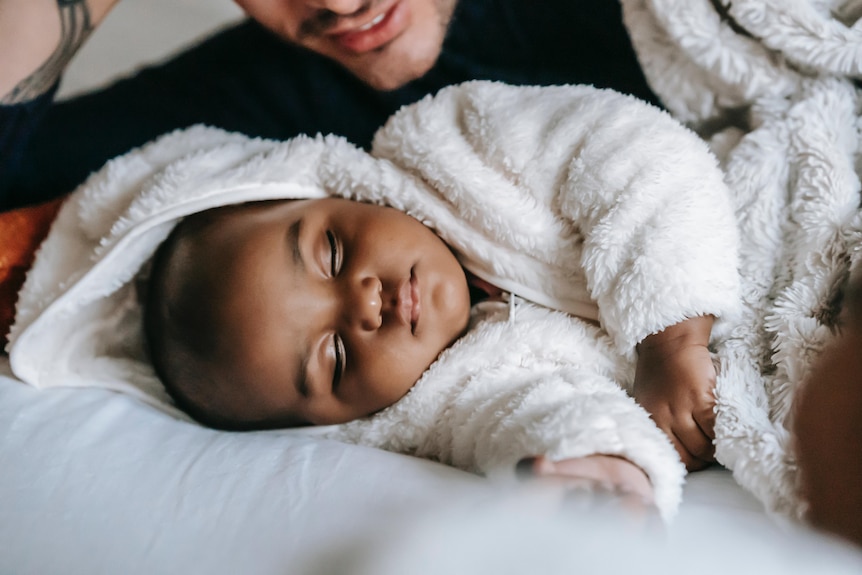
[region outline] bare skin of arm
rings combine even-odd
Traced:
[[[701,470],[714,462],[715,395],[716,370],[707,347],[714,319],[711,315],[689,319],[669,327],[661,332],[647,337],[638,346],[638,359],[634,387],[634,397],[649,413],[658,426],[669,436],[689,471]]]
[[[66,66],[90,33],[103,19],[118,0],[0,0],[0,54],[4,55],[0,60],[0,104],[10,105],[30,100],[44,93],[55,83]]]
[[[798,460],[801,493],[809,505],[806,518],[814,526],[842,537],[862,547],[862,490],[859,485],[862,474],[862,351],[862,277],[857,275],[845,291],[845,304],[840,317],[838,335],[822,353],[795,397],[792,429],[795,449]]]

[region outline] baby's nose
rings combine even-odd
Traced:
[[[370,331],[378,329],[382,324],[382,300],[381,296],[382,284],[377,278],[369,277],[359,281],[354,291],[354,296],[349,304],[353,309],[346,310],[348,316],[352,317],[354,323],[363,330]]]

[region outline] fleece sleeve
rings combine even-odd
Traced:
[[[737,265],[737,229],[728,189],[717,161],[699,137],[658,108],[619,93],[582,86],[518,89],[508,98],[493,95],[500,86],[484,86],[470,94],[469,107],[480,112],[481,120],[463,130],[479,130],[496,144],[484,153],[487,165],[504,166],[516,173],[520,189],[548,206],[572,232],[572,251],[581,251],[578,263],[586,280],[589,295],[598,305],[600,321],[622,351],[629,352],[645,337],[687,318],[708,314],[721,317],[735,312],[740,302]]]
[[[737,313],[739,301],[737,229],[728,191],[717,163],[702,140],[659,110],[630,98],[614,95],[599,104],[599,113],[576,153],[570,157],[559,190],[558,211],[578,228],[583,241],[581,262],[592,298],[598,303],[601,323],[622,350],[630,350],[645,337],[690,317],[710,314],[721,317]]]
[[[630,354],[643,338],[687,318],[701,315],[730,316],[738,310],[737,230],[729,193],[716,159],[699,137],[661,110],[632,97],[587,86],[518,87],[488,82],[474,82],[450,88],[396,115],[375,138],[375,153],[392,159],[428,183],[449,203],[453,231],[448,230],[442,217],[428,217],[476,275],[543,305],[581,315],[565,302],[583,299],[598,308],[598,318],[620,349]],[[532,294],[549,295],[545,301]]]
[[[671,517],[679,504],[685,470],[670,442],[644,411],[617,384],[627,363],[614,356],[613,345],[597,328],[560,313],[524,303],[515,322],[509,322],[505,313],[484,321],[443,354],[405,398],[389,408],[369,418],[340,426],[330,434],[333,438],[437,460],[462,469],[501,479],[514,478],[515,465],[522,457],[544,455],[556,460],[599,454],[620,455],[645,470],[652,483],[658,508],[666,519]]]

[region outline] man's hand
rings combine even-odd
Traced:
[[[715,395],[716,372],[707,347],[714,317],[707,316],[689,319],[667,328],[661,332],[647,337],[638,345],[638,359],[633,394],[638,403],[646,409],[656,423],[671,439],[687,469],[693,471],[703,469],[714,461]]]

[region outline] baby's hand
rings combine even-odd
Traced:
[[[555,462],[543,456],[521,460],[518,466],[518,472],[523,477],[528,477],[556,480],[564,487],[572,489],[583,489],[594,492],[605,492],[624,497],[631,497],[644,505],[652,505],[654,499],[652,486],[646,473],[640,468],[628,460],[621,457],[605,455],[593,455],[585,457],[571,458]]]
[[[667,328],[662,332],[647,337],[638,346],[638,359],[633,392],[635,399],[649,412],[656,423],[671,439],[688,471],[694,471],[707,467],[714,459],[715,416],[714,412],[716,372],[707,347],[714,318],[710,316],[689,319]]]
[[[652,485],[644,471],[629,461],[620,457],[604,455],[592,455],[584,457],[553,461],[543,456],[522,459],[517,466],[519,477],[528,482],[533,509],[553,516],[561,513],[582,515],[583,513],[622,514],[627,520],[624,525],[638,529],[659,529]]]

